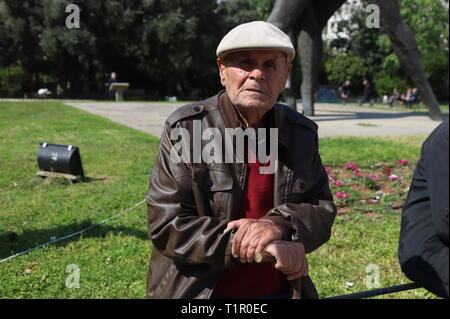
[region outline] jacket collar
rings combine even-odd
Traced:
[[[245,129],[245,125],[241,116],[235,106],[233,105],[226,92],[223,89],[218,95],[218,103],[219,109],[224,121],[226,128],[241,128]]]
[[[244,122],[241,116],[236,107],[232,103],[224,89],[217,95],[219,109],[222,116],[224,120],[225,127],[230,128],[239,128],[245,129],[246,127]],[[275,104],[272,108],[265,113],[261,121],[261,127],[271,128],[269,127],[278,128],[278,142],[284,149],[284,151],[288,151],[287,145],[288,145],[287,137],[285,127],[287,123],[281,119],[282,116],[281,111],[281,107],[279,104]]]

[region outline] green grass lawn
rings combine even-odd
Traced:
[[[417,104],[413,104],[411,108],[408,108],[404,106],[399,104],[394,104],[392,108],[389,104],[384,104],[378,101],[371,106],[367,102],[361,106],[357,101],[352,100],[347,103],[339,102],[335,102],[331,104],[339,105],[355,107],[359,107],[370,108],[386,111],[405,112],[409,112],[430,113],[425,105],[421,103]],[[446,104],[440,104],[439,106],[443,114],[449,114],[449,107],[448,103]]]
[[[144,199],[148,184],[148,177],[158,149],[158,139],[149,135],[84,112],[57,102],[0,102],[0,259],[49,241],[53,237],[58,238],[80,230],[92,224],[121,212]],[[408,282],[399,269],[396,256],[400,221],[400,209],[394,207],[405,198],[404,186],[409,184],[410,170],[394,163],[399,159],[409,159],[411,169],[419,154],[420,146],[426,136],[396,138],[334,138],[320,140],[323,162],[347,183],[340,189],[333,187],[333,193],[343,189],[353,195],[350,199],[339,202],[341,213],[336,219],[331,241],[310,255],[310,272],[321,296],[325,297],[367,290],[365,283],[367,265],[376,264],[379,268],[379,280],[382,287]],[[148,263],[152,245],[147,237],[145,204],[121,216],[92,229],[82,235],[38,249],[0,264],[0,298],[144,298]],[[91,181],[73,184],[58,179],[48,182],[35,176],[38,169],[36,158],[39,142],[79,145],[85,173]],[[383,200],[369,205],[362,203],[364,197],[376,196],[375,190],[365,188],[363,181],[349,176],[343,165],[349,161],[356,162],[363,172],[377,172],[387,167],[397,170],[405,176],[405,180],[392,186],[384,179],[379,184],[390,191]],[[66,288],[66,281],[73,272],[66,272],[68,265],[76,265],[80,272],[79,288]],[[432,295],[421,289],[387,296],[391,298],[432,298]],[[18,238],[11,238],[11,232],[17,233]]]
[[[148,178],[158,147],[158,139],[151,136],[81,111],[58,102],[36,102],[32,103],[0,103],[0,209],[0,259],[50,240],[51,237],[60,237],[80,230],[92,224],[122,211],[145,198]],[[146,215],[145,204],[133,211],[93,229],[82,236],[60,242],[0,264],[0,298],[140,298],[145,296],[145,279],[151,247],[146,230]],[[91,182],[72,184],[57,180],[47,183],[35,175],[38,170],[36,157],[39,142],[45,142],[79,145],[86,176],[91,178]],[[80,289],[67,289],[65,283],[70,273],[64,272],[69,264],[76,264],[80,270]],[[9,241],[6,236],[10,231],[19,234],[18,240]]]

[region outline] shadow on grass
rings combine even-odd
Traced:
[[[52,237],[57,240],[70,234],[78,232],[94,224],[89,221],[84,221],[82,222],[57,226],[53,228],[38,230],[26,230],[20,234],[10,231],[5,231],[0,234],[0,260],[10,256],[48,242],[52,240]],[[148,236],[147,232],[123,226],[112,226],[103,224],[101,225],[97,225],[86,231],[73,237],[50,244],[50,245],[60,247],[66,246],[70,243],[79,240],[80,236],[84,238],[105,238],[110,232],[117,236],[132,236],[144,240],[148,240]]]
[[[315,122],[320,122],[342,120],[353,120],[358,119],[362,120],[367,119],[398,119],[412,117],[417,117],[430,118],[428,114],[419,112],[402,113],[374,112],[362,112],[340,111],[333,114],[317,114],[311,117]],[[448,114],[443,116],[444,119],[448,117]]]
[[[99,178],[84,176],[80,178],[81,183],[82,182],[86,182],[86,183],[98,181],[104,181],[108,179],[105,177]]]
[[[49,177],[45,176],[40,176],[41,178],[41,182],[45,184],[47,184],[65,185],[65,186],[77,183],[89,183],[99,181],[104,181],[108,179],[109,178],[104,177],[98,178],[85,176],[77,177],[78,178],[73,180],[71,179],[59,176],[53,176]]]

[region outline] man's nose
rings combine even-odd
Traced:
[[[250,73],[249,78],[254,80],[257,81],[261,81],[265,79],[265,77],[264,73],[261,68],[257,67],[256,67],[252,69]]]

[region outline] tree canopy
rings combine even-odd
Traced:
[[[349,35],[348,39],[344,38],[338,38],[330,43],[329,57],[326,63],[330,82],[337,85],[342,83],[342,76],[339,76],[338,71],[332,71],[330,66],[335,64],[339,66],[343,60],[353,60],[358,57],[365,67],[361,69],[353,67],[345,73],[348,78],[360,79],[362,73],[366,72],[366,76],[376,84],[377,90],[380,94],[390,94],[395,86],[404,92],[411,83],[407,78],[394,51],[391,43],[383,27],[379,29],[365,27],[365,21],[367,14],[364,9],[368,2],[364,0],[363,7],[352,7],[352,19],[340,22],[338,26],[338,31]],[[426,73],[435,92],[442,99],[448,99],[448,41],[449,37],[448,16],[448,1],[434,0],[399,0],[402,17],[415,35],[418,47],[425,67]]]
[[[77,3],[80,9],[80,28],[69,29],[65,27],[67,1],[59,0],[26,0],[19,2],[12,0],[0,0],[0,65],[9,70],[9,74],[18,68],[23,69],[22,90],[31,91],[44,82],[53,82],[69,92],[102,92],[104,83],[111,71],[117,72],[120,80],[131,82],[133,87],[144,89],[152,96],[159,97],[176,95],[185,98],[195,98],[209,95],[211,91],[219,88],[215,58],[215,49],[222,36],[230,29],[240,23],[257,19],[268,13],[264,4],[267,0],[255,0],[251,1],[233,0],[219,3],[215,0],[136,0],[132,1],[110,0],[87,0]]]
[[[65,25],[67,0],[0,0],[0,95],[18,91],[31,92],[44,85],[58,87],[65,97],[100,97],[105,91],[104,85],[111,71],[117,72],[120,81],[131,82],[131,88],[145,90],[146,98],[163,98],[167,96],[175,96],[185,99],[196,99],[209,96],[221,87],[217,74],[215,50],[222,36],[237,24],[254,20],[266,20],[272,8],[272,0],[113,0],[86,0],[76,3],[80,9],[80,28],[67,29]],[[325,67],[326,78],[333,84],[340,85],[344,79],[351,78],[355,83],[364,77],[370,77],[383,91],[390,91],[392,85],[408,86],[408,82],[394,53],[388,37],[381,30],[362,27],[366,16],[366,12],[354,7],[352,21],[343,22],[340,28],[345,29],[350,36],[349,40],[334,41],[331,45]],[[416,35],[427,73],[435,91],[445,94],[444,84],[448,82],[448,11],[442,1],[432,0],[399,0],[404,18]]]

